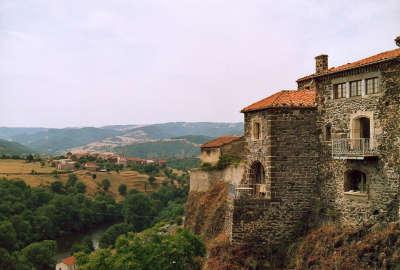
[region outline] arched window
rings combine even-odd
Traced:
[[[258,160],[251,165],[250,172],[250,184],[254,185],[257,184],[264,184],[264,169],[262,164]]]
[[[344,184],[344,191],[347,192],[352,192],[367,193],[367,181],[366,174],[360,171],[356,170],[351,170],[347,172],[346,172]]]
[[[332,139],[332,128],[330,123],[329,123],[325,125],[325,141],[331,141]]]

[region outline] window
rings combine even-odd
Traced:
[[[353,192],[366,193],[367,191],[367,187],[366,176],[363,172],[356,170],[352,170],[346,173],[346,174],[344,186],[344,191],[347,192]]]
[[[334,85],[334,98],[336,99],[345,98],[346,96],[346,83],[342,83]]]
[[[374,94],[380,92],[379,81],[377,77],[374,78],[372,78],[366,79],[366,94]]]
[[[258,140],[258,138],[259,140],[261,136],[261,132],[260,123],[258,122],[254,122],[253,127],[253,138]]]
[[[325,141],[331,141],[331,124],[327,124],[325,127]]]
[[[361,96],[361,89],[362,81],[360,80],[356,81],[354,81],[350,82],[350,97],[359,96]]]

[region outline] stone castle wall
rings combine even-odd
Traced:
[[[399,136],[400,104],[399,100],[400,90],[400,63],[393,62],[350,71],[345,73],[327,76],[317,80],[318,102],[318,129],[321,143],[320,176],[319,180],[322,200],[325,213],[331,212],[344,223],[351,224],[360,224],[372,220],[384,217],[385,219],[392,220],[398,218],[399,166]],[[373,142],[378,148],[378,157],[361,160],[338,160],[332,158],[331,143],[324,140],[324,127],[329,123],[332,128],[332,139],[343,138],[349,138],[351,133],[351,118],[358,115],[366,115],[371,119]],[[371,76],[378,76],[381,80],[382,93],[376,94],[338,99],[332,99],[332,85],[336,82],[367,78]],[[346,172],[354,169],[360,170],[365,173],[367,177],[368,192],[365,197],[355,196],[344,192],[344,181]]]
[[[281,108],[246,114],[245,119],[245,138],[247,138],[247,152],[245,182],[250,182],[249,168],[253,162],[260,162],[264,166],[266,182],[271,195],[264,199],[242,198],[235,200],[234,205],[232,237],[233,242],[238,244],[243,243],[266,244],[273,245],[289,241],[301,232],[312,211],[312,207],[316,194],[317,162],[319,150],[316,129],[316,109],[285,109]],[[254,119],[261,122],[261,140],[253,140],[251,134],[251,126]]]

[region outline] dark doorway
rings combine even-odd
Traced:
[[[367,183],[366,174],[360,171],[356,170],[351,170],[346,173],[344,185],[344,191],[347,192],[357,192],[366,193],[367,191]]]

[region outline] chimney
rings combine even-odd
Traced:
[[[399,35],[396,39],[395,37],[395,42],[398,47],[400,47],[400,37]]]
[[[316,72],[317,74],[322,72],[328,70],[328,55],[323,54],[315,57],[316,63]]]

